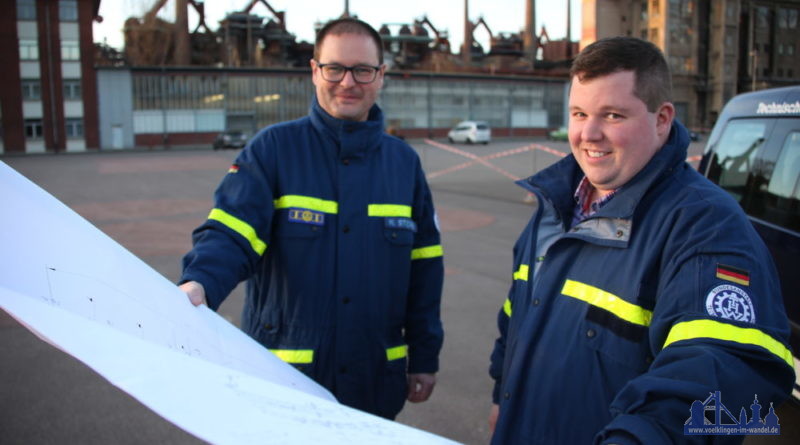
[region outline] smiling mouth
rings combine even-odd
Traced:
[[[610,154],[609,152],[603,152],[599,151],[585,150],[585,151],[590,158],[600,158],[606,156]]]

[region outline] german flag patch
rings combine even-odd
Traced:
[[[718,263],[716,269],[716,277],[720,279],[736,283],[745,286],[749,286],[750,280],[750,275],[748,271],[731,266]]]
[[[228,173],[237,173],[239,169],[238,165],[234,164],[228,169]]]

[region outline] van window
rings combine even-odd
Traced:
[[[788,229],[800,232],[800,131],[793,131],[787,135],[769,182],[766,193],[762,196],[764,207],[764,214],[755,216]]]
[[[709,166],[707,177],[731,194],[738,201],[743,205],[749,176],[753,168],[756,153],[764,141],[768,122],[760,119],[747,119],[743,120],[731,120],[725,128],[717,144],[717,148]]]
[[[478,130],[487,130],[488,128],[488,126],[484,124],[478,124],[477,127]]]

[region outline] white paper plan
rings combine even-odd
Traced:
[[[309,444],[421,444],[456,443],[447,439],[338,404],[328,391],[282,361],[207,307],[192,307],[185,295],[172,283],[42,189],[0,161],[0,206],[5,216],[0,221],[0,306],[37,335],[78,359],[166,419],[199,438],[214,443]]]

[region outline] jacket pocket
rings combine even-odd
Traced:
[[[275,228],[275,232],[277,236],[285,238],[315,238],[320,236],[323,232],[326,224],[330,224],[330,215],[322,214],[318,214],[307,221],[303,221],[302,217],[291,219],[288,212],[296,209],[289,209],[289,211],[280,210],[276,212]]]
[[[630,322],[619,318],[607,311],[590,305],[586,312],[586,316],[581,325],[581,334],[586,345],[600,353],[602,357],[608,358],[614,362],[639,373],[645,372],[652,360],[649,347],[648,327]]]
[[[384,228],[383,232],[385,238],[390,244],[402,246],[411,246],[413,242],[414,238],[414,233],[408,230],[393,228]]]
[[[407,378],[406,371],[407,363],[406,350],[405,346],[386,348],[387,358],[382,378],[382,383],[380,389],[376,395],[376,407],[379,415],[386,418],[394,419],[398,413],[402,410],[407,396]],[[403,353],[398,353],[402,349]]]

